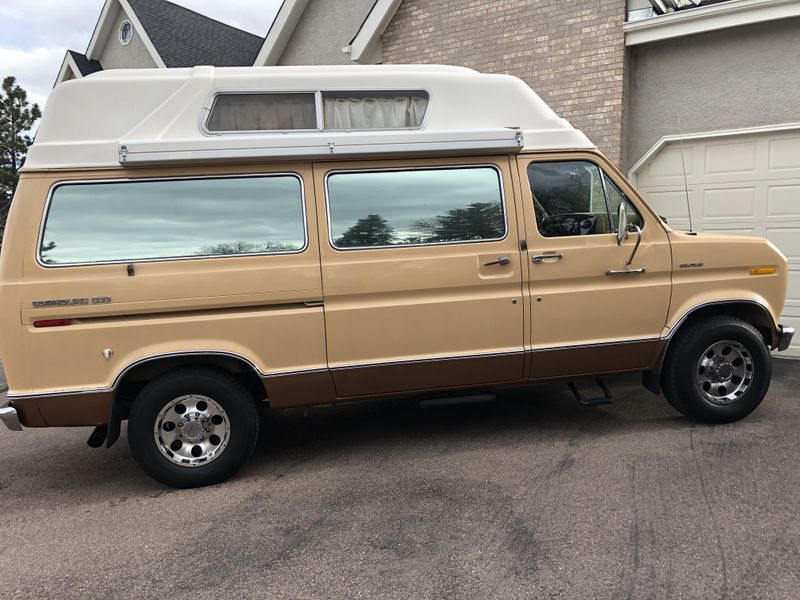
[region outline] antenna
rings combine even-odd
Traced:
[[[697,234],[693,231],[693,225],[690,200],[688,186],[688,180],[686,170],[684,154],[684,150],[682,128],[680,118],[680,114],[679,111],[677,117],[678,123],[680,150],[683,174],[688,217],[689,221],[689,227],[688,234],[693,235]]]

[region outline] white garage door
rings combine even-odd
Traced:
[[[800,330],[800,130],[684,140],[683,149],[694,228],[699,231],[717,232],[766,237],[782,250],[790,262],[788,296],[781,322]],[[674,142],[667,144],[635,173],[636,186],[660,214],[676,229],[688,229],[688,223],[680,144]],[[797,336],[786,355],[800,357],[800,340]]]

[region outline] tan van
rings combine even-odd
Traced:
[[[794,331],[778,324],[787,289],[787,260],[765,239],[673,232],[586,137],[557,116],[519,79],[448,67],[374,67],[276,68],[109,71],[57,86],[50,99],[14,199],[1,251],[0,349],[10,388],[0,414],[8,427],[95,426],[90,445],[114,444],[126,419],[131,452],[147,473],[167,485],[187,487],[222,481],[249,457],[259,432],[258,405],[283,408],[397,396],[454,397],[543,381],[642,372],[644,385],[685,414],[703,422],[730,422],[750,414],[763,399],[770,383],[770,349],[786,349]]]

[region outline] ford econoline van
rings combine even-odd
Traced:
[[[794,329],[778,324],[787,291],[787,260],[765,239],[673,231],[586,137],[557,115],[526,85],[514,77],[441,66],[378,66],[374,67],[291,67],[108,71],[57,86],[50,98],[12,204],[0,259],[0,350],[9,386],[0,414],[7,427],[95,426],[90,445],[113,445],[125,420],[131,452],[146,472],[164,484],[185,488],[219,482],[234,473],[251,454],[259,431],[258,406],[277,409],[392,397],[461,397],[549,380],[569,381],[579,400],[590,403],[573,383],[581,378],[599,379],[603,401],[610,397],[603,375],[642,372],[644,385],[690,418],[711,424],[739,420],[759,406],[771,382],[770,350],[787,349]]]

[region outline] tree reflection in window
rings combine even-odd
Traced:
[[[332,244],[338,248],[360,248],[476,241],[501,239],[505,236],[506,228],[499,174],[494,167],[460,167],[441,169],[400,170],[374,172],[334,173],[328,177],[328,194]]]

